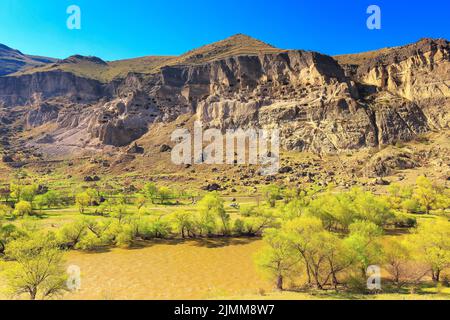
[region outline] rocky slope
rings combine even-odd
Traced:
[[[56,61],[55,59],[44,57],[26,55],[19,51],[8,47],[4,45],[0,44],[0,76],[11,74],[25,69],[44,65]]]
[[[28,144],[44,150],[55,150],[56,145],[63,152],[72,152],[74,148],[103,150],[106,146],[125,147],[145,135],[155,123],[175,121],[180,115],[190,115],[202,121],[207,127],[230,128],[281,128],[281,144],[287,149],[320,153],[332,153],[382,145],[411,139],[421,133],[448,128],[449,101],[450,46],[448,41],[427,39],[408,46],[372,53],[369,60],[350,55],[333,58],[319,53],[294,50],[282,51],[240,34],[218,43],[195,50],[177,58],[160,60],[160,65],[154,64],[145,72],[115,78],[107,83],[71,72],[42,68],[7,77],[0,77],[0,110],[7,113],[19,108],[26,109],[23,118],[24,127],[37,134],[28,138]],[[77,56],[69,62],[76,65],[78,61],[87,59]],[[96,60],[87,62],[102,66],[104,62]]]

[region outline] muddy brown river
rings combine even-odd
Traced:
[[[81,270],[81,289],[77,292],[66,295],[65,299],[211,299],[230,296],[238,296],[258,293],[260,289],[271,290],[271,285],[257,271],[253,262],[253,256],[262,245],[262,241],[255,241],[244,239],[233,240],[207,240],[172,243],[167,242],[150,244],[134,249],[113,249],[98,253],[71,252],[67,254],[66,260],[68,265],[77,265]]]

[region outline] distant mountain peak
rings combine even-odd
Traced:
[[[6,52],[11,52],[22,55],[24,54],[18,50],[11,48],[5,45],[0,43],[0,53],[1,51]]]
[[[105,61],[98,57],[93,56],[73,55],[59,62],[62,63],[72,63],[87,62],[102,65],[107,65],[107,63]]]
[[[214,60],[227,58],[232,56],[245,55],[252,55],[276,53],[284,51],[252,37],[244,34],[236,34],[232,36],[220,41],[212,43],[190,51],[173,60],[173,64],[190,64],[205,63]]]
[[[254,44],[266,46],[271,48],[275,47],[271,45],[264,42],[260,40],[245,34],[239,33],[223,40],[221,41],[235,42],[247,45],[256,45]]]

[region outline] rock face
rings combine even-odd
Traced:
[[[81,102],[88,102],[97,100],[103,97],[109,97],[108,88],[97,81],[90,79],[82,78],[78,77],[71,73],[56,71],[42,72],[16,76],[0,77],[0,100],[4,105],[15,106],[28,104],[35,99],[36,95],[40,97],[41,101],[55,97],[65,97],[71,100]]]
[[[127,146],[147,133],[150,126],[158,122],[169,122],[184,114],[190,114],[203,122],[205,127],[216,127],[221,129],[252,128],[280,129],[282,146],[291,150],[331,153],[381,145],[414,138],[418,134],[434,129],[445,129],[449,126],[450,96],[450,46],[447,40],[423,40],[415,44],[376,53],[362,62],[351,56],[337,59],[314,52],[298,51],[283,51],[252,41],[259,49],[251,52],[251,46],[241,44],[247,39],[240,34],[238,41],[228,40],[193,51],[179,59],[184,63],[171,63],[150,74],[129,74],[124,78],[118,78],[107,84],[91,79],[83,78],[69,72],[55,71],[39,72],[18,76],[0,77],[0,106],[11,109],[20,106],[30,106],[25,120],[28,127],[38,127],[47,123],[56,124],[44,141],[52,141],[52,144],[100,148],[106,145],[119,147]],[[66,63],[76,64],[79,58],[66,59]],[[105,63],[97,58],[89,58],[97,64]],[[232,43],[240,43],[235,49]]]
[[[398,48],[391,49],[387,52],[379,55],[357,66],[353,65],[353,71],[352,77],[357,81],[391,93],[419,105],[427,119],[429,125],[436,129],[449,127],[450,81],[450,43],[446,40],[423,39],[417,43]]]
[[[368,177],[382,177],[389,176],[397,170],[411,169],[417,166],[417,162],[412,154],[405,151],[401,151],[390,149],[384,150],[378,156],[371,159],[365,166],[363,174]]]

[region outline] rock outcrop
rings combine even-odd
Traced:
[[[352,77],[357,81],[389,92],[417,104],[426,116],[429,125],[436,129],[448,127],[450,118],[449,114],[450,98],[450,43],[443,39],[423,39],[417,43],[398,48],[394,48],[382,54],[376,56],[359,65],[352,65],[353,72]]]

